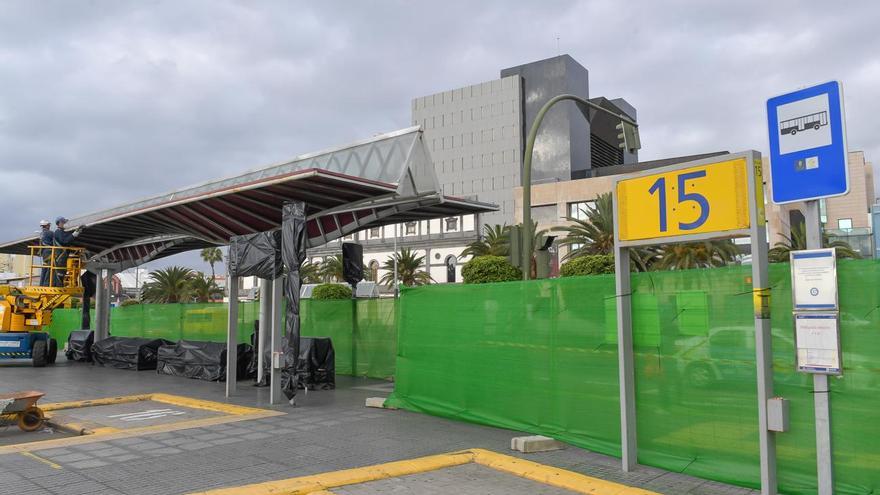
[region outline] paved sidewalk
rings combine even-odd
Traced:
[[[383,381],[339,376],[336,390],[310,392],[296,409],[286,406],[274,407],[285,415],[89,443],[54,449],[0,455],[0,494],[39,495],[183,494],[206,489],[244,485],[480,447],[509,455],[510,438],[520,433],[407,412],[364,408],[366,397],[386,395],[391,385]],[[48,393],[42,402],[59,402],[158,392],[226,403],[223,384],[159,375],[148,371],[137,372],[102,368],[79,363],[66,363],[62,357],[56,366],[36,369],[28,366],[1,368],[0,393],[22,389],[39,389]],[[631,473],[621,473],[617,459],[571,447],[561,451],[520,456],[527,459],[595,477],[669,494],[749,494],[757,492],[645,467]],[[246,406],[268,408],[268,390],[240,382],[238,393],[228,402]],[[443,479],[445,472],[435,472],[374,486],[426,486],[425,479]],[[504,493],[566,493],[557,491],[536,492],[522,480],[499,474],[512,487]],[[463,486],[472,486],[474,473],[483,473],[479,467],[460,469]],[[337,493],[365,493],[366,485],[333,489]]]

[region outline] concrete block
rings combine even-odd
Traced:
[[[384,408],[384,404],[387,398],[383,397],[371,397],[366,399],[365,407],[378,408]]]
[[[524,453],[533,453],[565,449],[565,444],[554,439],[542,436],[524,436],[522,437],[515,437],[511,439],[511,449],[517,451]]]

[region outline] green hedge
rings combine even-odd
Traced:
[[[522,279],[522,271],[508,262],[506,258],[498,256],[479,256],[468,261],[462,268],[462,274],[464,283],[469,284],[475,284],[513,281]]]
[[[312,295],[312,299],[319,300],[327,300],[352,299],[352,292],[350,288],[344,285],[331,283],[317,285],[313,290]]]
[[[561,277],[606,274],[613,274],[615,270],[613,255],[587,255],[574,258],[565,263],[561,266],[560,273]]]

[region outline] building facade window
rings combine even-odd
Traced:
[[[456,283],[456,268],[457,260],[455,256],[448,256],[446,259],[446,263],[447,275],[446,279],[447,283]]]
[[[381,237],[381,228],[379,227],[374,227],[369,229],[369,238],[372,239],[377,239]]]
[[[532,221],[541,224],[546,224],[556,222],[559,216],[557,204],[552,204],[550,205],[546,205],[532,206],[531,211]]]
[[[445,223],[445,232],[455,232],[459,231],[459,217],[449,217],[444,219]]]
[[[378,276],[379,264],[377,260],[373,260],[369,262],[368,269],[368,280],[374,282],[378,282]]]
[[[568,216],[577,220],[587,220],[589,212],[593,211],[596,206],[595,201],[583,201],[579,202],[574,202],[568,203]]]
[[[848,218],[840,218],[842,219],[838,219],[838,229],[845,230],[850,230],[853,228],[852,223],[852,219]]]
[[[405,235],[416,235],[417,233],[417,222],[412,221],[414,222],[406,222],[405,225]]]

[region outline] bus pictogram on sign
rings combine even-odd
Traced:
[[[828,125],[828,115],[826,111],[822,111],[779,122],[780,132],[781,135],[794,135],[798,132],[809,130],[818,130],[823,126]]]

